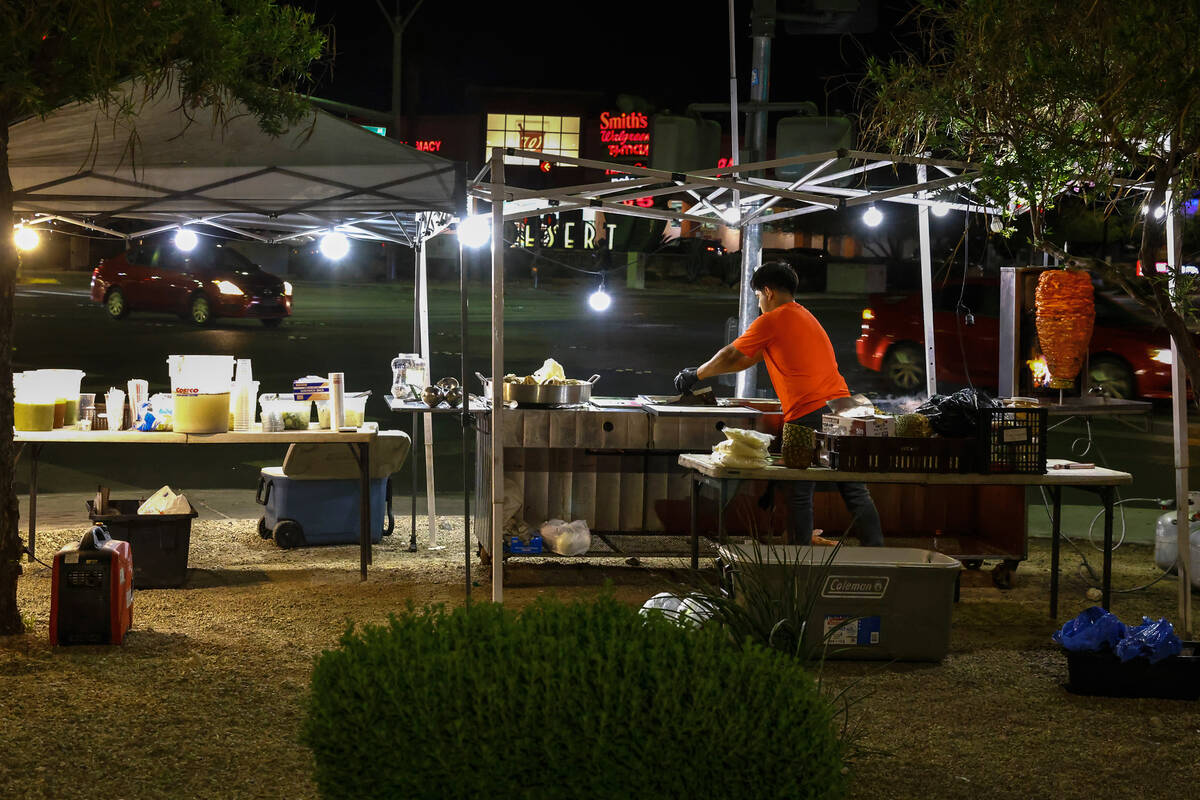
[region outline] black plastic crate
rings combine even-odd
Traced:
[[[1200,656],[1197,642],[1184,640],[1182,653],[1152,664],[1143,656],[1123,663],[1113,652],[1091,653],[1077,653],[1063,650],[1067,658],[1069,675],[1068,690],[1077,694],[1116,697],[1145,697],[1195,700],[1200,698]]]
[[[975,459],[975,443],[970,439],[938,438],[846,436],[820,434],[830,455],[830,467],[849,472],[936,473],[968,473],[973,470]]]
[[[980,408],[978,420],[978,441],[976,457],[976,471],[985,474],[1044,474],[1046,470],[1047,432],[1047,410],[1043,408]]]
[[[115,513],[100,515],[95,513],[93,500],[86,503],[91,521],[104,525],[113,538],[130,542],[132,554],[135,589],[164,588],[175,588],[183,585],[186,579],[191,520],[199,514],[189,504],[190,514],[138,515],[137,510],[142,502],[135,500],[115,500],[108,503]]]

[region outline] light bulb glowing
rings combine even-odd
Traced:
[[[721,210],[720,215],[721,217],[727,225],[735,226],[740,222],[741,218],[740,209],[732,205]]]
[[[188,229],[180,229],[176,234],[174,238],[174,243],[177,248],[184,252],[191,252],[198,244],[198,237],[194,232]]]
[[[937,202],[931,206],[932,215],[939,217],[944,217],[949,213],[950,209],[949,204]]]
[[[319,246],[321,253],[327,258],[331,260],[339,260],[348,254],[350,247],[349,239],[343,234],[335,232],[326,235],[321,238]]]
[[[1162,219],[1165,215],[1165,207],[1160,206],[1155,209],[1154,214],[1154,219]]]
[[[460,243],[464,246],[473,249],[485,246],[491,240],[491,217],[487,215],[477,215],[466,218],[458,223],[458,235]]]
[[[590,295],[588,299],[589,306],[595,311],[602,312],[608,309],[611,304],[611,297],[604,290],[600,289]]]
[[[877,227],[883,220],[883,215],[881,211],[873,205],[864,212],[862,219],[869,227]]]
[[[1004,223],[1002,219],[998,217],[993,217],[990,222],[990,230],[995,233],[1001,233],[1004,229]]]
[[[14,234],[14,242],[17,248],[22,251],[30,251],[37,247],[40,241],[40,238],[36,230],[22,226],[17,228]]]

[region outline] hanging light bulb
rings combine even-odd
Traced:
[[[950,209],[949,204],[942,202],[936,202],[931,205],[931,210],[934,216],[940,217],[944,217],[949,213]]]
[[[184,252],[191,252],[198,244],[198,237],[195,232],[186,228],[181,228],[176,234],[174,238],[174,243],[177,248]]]
[[[990,230],[995,233],[1001,233],[1004,229],[1004,222],[999,216],[993,216],[989,224]]]
[[[460,243],[466,247],[476,249],[485,246],[491,240],[491,215],[474,215],[458,222],[458,235]]]
[[[337,232],[333,232],[325,235],[321,238],[319,246],[321,253],[327,258],[334,261],[339,260],[348,254],[350,247],[349,239],[343,234]]]
[[[26,227],[22,225],[17,228],[14,234],[14,242],[17,248],[22,251],[30,251],[37,247],[40,241],[40,237],[36,230]]]
[[[599,286],[596,291],[591,294],[588,299],[589,306],[596,312],[602,312],[607,310],[611,304],[611,297],[605,290],[605,277],[602,273]]]
[[[883,220],[883,215],[881,211],[872,204],[864,213],[862,219],[868,226],[873,228],[878,226]]]
[[[1165,206],[1160,206],[1155,209],[1154,214],[1154,219],[1162,219],[1165,215]]]

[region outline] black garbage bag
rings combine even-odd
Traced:
[[[966,388],[949,395],[934,395],[917,409],[916,413],[923,414],[929,419],[931,427],[939,436],[958,438],[973,437],[977,433],[979,421],[979,409],[999,407],[1000,403],[992,398],[984,391],[972,388]]]

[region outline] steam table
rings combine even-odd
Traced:
[[[691,527],[692,567],[698,567],[699,537],[697,526],[699,493],[704,486],[716,489],[719,498],[718,541],[725,542],[725,528],[723,511],[744,480],[887,483],[918,485],[965,486],[998,485],[1047,487],[1053,500],[1050,615],[1057,619],[1060,536],[1061,532],[1061,492],[1064,487],[1077,488],[1098,493],[1104,508],[1104,547],[1102,605],[1106,609],[1110,606],[1114,494],[1114,487],[1132,483],[1132,474],[1096,467],[1085,469],[1056,469],[1053,465],[1075,463],[1060,459],[1048,459],[1046,474],[871,473],[847,472],[820,468],[791,469],[777,464],[758,469],[729,469],[716,464],[711,454],[687,454],[679,457],[679,464],[691,471]]]
[[[13,441],[23,449],[26,444],[30,445],[31,462],[29,512],[28,557],[32,561],[35,551],[37,494],[38,490],[38,461],[42,448],[47,444],[97,444],[101,443],[194,445],[199,444],[246,444],[341,443],[350,447],[360,468],[360,572],[362,579],[366,579],[367,567],[371,562],[369,473],[371,444],[378,434],[374,427],[350,432],[338,432],[312,427],[307,430],[290,430],[278,432],[263,432],[257,423],[252,431],[203,434],[164,432],[59,430],[40,432],[15,431]]]

